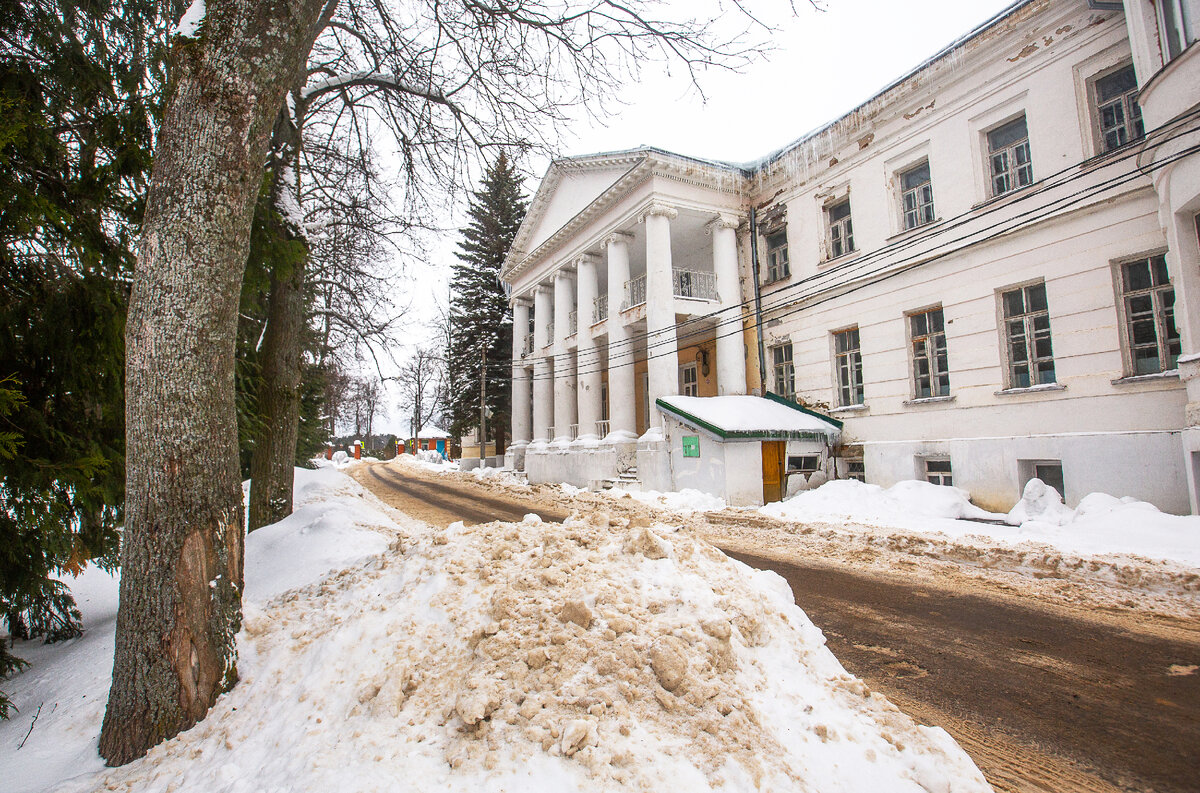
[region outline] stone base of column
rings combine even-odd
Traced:
[[[514,471],[525,471],[525,457],[529,442],[521,440],[511,443],[505,451],[504,460],[504,467]]]
[[[635,443],[638,437],[636,433],[628,430],[613,430],[601,440],[604,444],[611,445],[626,443]]]
[[[1185,410],[1185,427],[1200,427],[1200,354],[1181,355],[1177,361],[1177,366],[1181,380],[1185,383],[1187,392],[1187,404]]]

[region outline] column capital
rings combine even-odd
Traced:
[[[719,213],[707,223],[705,227],[710,234],[719,229],[729,229],[736,230],[744,222],[740,216],[730,213]]]
[[[533,288],[534,295],[541,294],[553,295],[553,283],[548,284],[540,283]]]
[[[639,222],[645,222],[646,218],[652,216],[663,216],[670,220],[675,219],[678,215],[678,210],[670,205],[656,201],[648,205],[643,211],[639,217]]]
[[[574,264],[577,268],[582,265],[598,265],[600,261],[600,257],[596,254],[588,252],[581,255],[574,260]]]
[[[615,244],[625,244],[627,245],[633,241],[634,237],[632,233],[621,231],[614,231],[605,236],[603,243],[606,247]]]
[[[532,302],[531,296],[525,295],[515,296],[510,298],[510,307],[522,306],[529,307]]]

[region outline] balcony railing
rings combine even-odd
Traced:
[[[719,298],[716,288],[715,273],[674,268],[672,274],[673,294],[678,297],[717,302]],[[625,282],[623,311],[645,303],[647,298],[646,276],[642,275]]]
[[[575,310],[571,310],[568,315],[568,336],[575,335],[578,329],[578,312]]]
[[[607,319],[608,315],[608,295],[606,294],[594,298],[592,324],[596,324]]]
[[[555,431],[555,427],[552,425],[547,427],[546,437],[552,442],[556,437]]]
[[[715,282],[715,274],[711,272],[677,269],[673,269],[673,291],[675,296],[686,298],[713,301],[718,300]]]
[[[610,431],[610,420],[598,420],[596,424],[597,435],[601,438],[606,437]]]
[[[525,357],[532,354],[533,350],[534,340],[532,334],[526,334],[523,338],[521,350],[521,357]]]
[[[547,342],[545,346],[551,346],[554,342],[555,338],[554,331],[554,321],[549,321],[546,325],[547,330],[546,333]]]
[[[623,311],[645,303],[646,301],[646,276],[642,275],[627,281],[624,286],[624,299],[621,309]]]
[[[579,424],[571,424],[569,428],[569,435],[572,441],[578,439],[579,433]]]

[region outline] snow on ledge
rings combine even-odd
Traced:
[[[692,424],[689,417],[716,429],[720,435],[743,434],[818,434],[830,437],[839,434],[839,424],[833,420],[772,399],[747,395],[732,395],[712,397],[693,397],[672,395],[659,398],[660,409],[664,408],[686,423]]]

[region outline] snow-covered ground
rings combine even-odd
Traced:
[[[917,481],[904,481],[886,489],[852,480],[836,480],[783,501],[760,507],[760,513],[790,521],[845,521],[849,532],[857,525],[899,529],[910,532],[942,535],[953,538],[977,538],[1008,546],[1032,543],[1050,546],[1062,553],[1077,555],[1132,555],[1200,568],[1200,517],[1164,514],[1146,502],[1091,493],[1073,510],[1063,505],[1057,492],[1032,479],[1022,500],[1008,515],[987,512],[971,504],[965,490]]]
[[[4,683],[21,713],[0,727],[0,778],[4,791],[253,791],[624,790],[987,791],[979,771],[943,730],[919,726],[843,670],[777,575],[751,570],[670,526],[639,527],[599,514],[559,526],[528,517],[525,522],[433,531],[388,511],[332,465],[317,471],[298,471],[297,514],[252,534],[247,543],[245,630],[238,636],[241,681],[200,724],[122,769],[103,770],[95,751],[112,657],[116,580],[92,569],[74,582],[88,630],[81,639],[53,646],[22,643],[17,649],[34,667]]]

